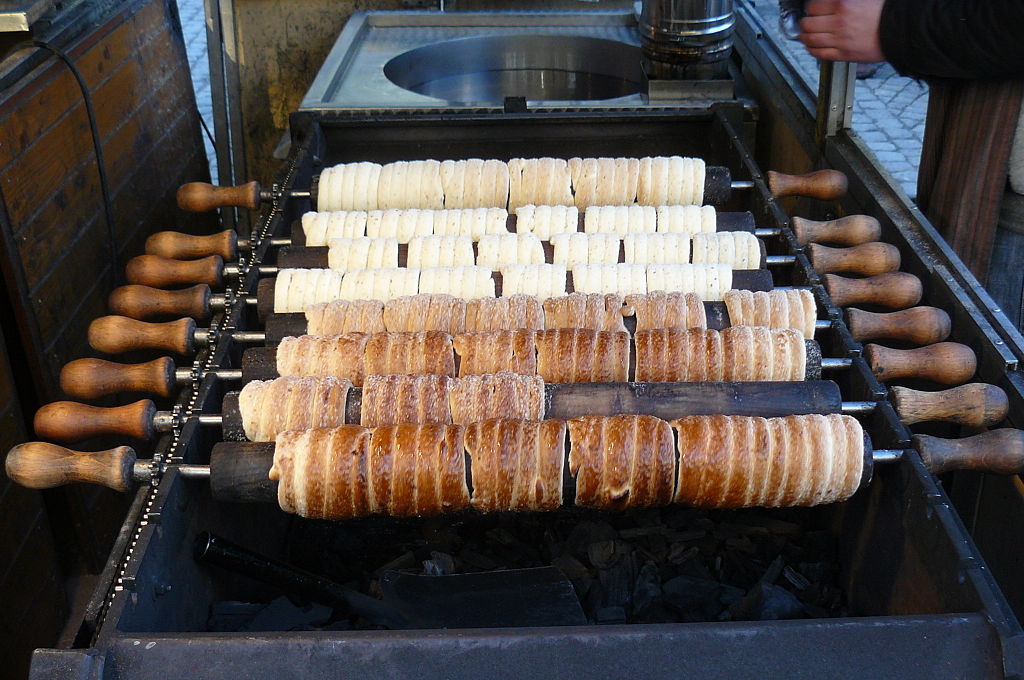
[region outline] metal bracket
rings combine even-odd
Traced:
[[[820,61],[816,124],[816,140],[822,148],[826,138],[834,136],[842,130],[850,129],[852,125],[854,90],[856,82],[856,64],[847,62]]]

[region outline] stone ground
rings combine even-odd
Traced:
[[[912,79],[899,76],[887,63],[874,76],[857,82],[853,123],[854,130],[874,152],[881,163],[901,185],[909,196],[914,197],[927,103],[927,86]],[[206,42],[203,0],[178,0],[178,4],[199,110],[208,127],[213,131],[213,116]],[[816,90],[818,68],[817,61],[807,53],[799,42],[781,39],[777,32],[778,0],[742,0],[750,3],[765,19],[770,31],[775,31],[784,52],[798,67],[805,80]],[[212,145],[207,139],[207,154],[211,161],[211,173],[216,179],[216,160]]]

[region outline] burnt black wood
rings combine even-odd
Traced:
[[[802,382],[585,383],[545,384],[545,418],[568,419],[588,415],[647,414],[667,420],[690,415],[738,415],[772,417],[791,415],[841,413],[842,397],[838,385],[832,381],[809,380]],[[227,392],[222,403],[222,428],[225,441],[246,441],[238,400],[239,392]],[[345,423],[360,424],[362,388],[351,388],[346,406]]]
[[[274,450],[274,443],[232,442],[217,443],[212,447],[210,455],[210,486],[213,497],[220,501],[248,503],[253,502],[276,502],[278,482],[269,480],[268,475],[273,462]]]
[[[703,205],[722,205],[728,202],[732,191],[731,184],[732,180],[730,170],[726,167],[706,165],[705,174],[705,185],[704,190]]]

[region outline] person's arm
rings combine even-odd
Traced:
[[[801,21],[801,40],[814,56],[824,59],[864,62],[887,60],[902,74],[920,78],[1006,79],[1024,77],[1024,3],[1020,0],[811,0],[806,7],[808,16]]]

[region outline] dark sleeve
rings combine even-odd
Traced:
[[[880,20],[879,37],[883,53],[896,70],[902,74],[922,79],[951,78],[994,80],[1024,78],[1024,0],[885,0]]]

